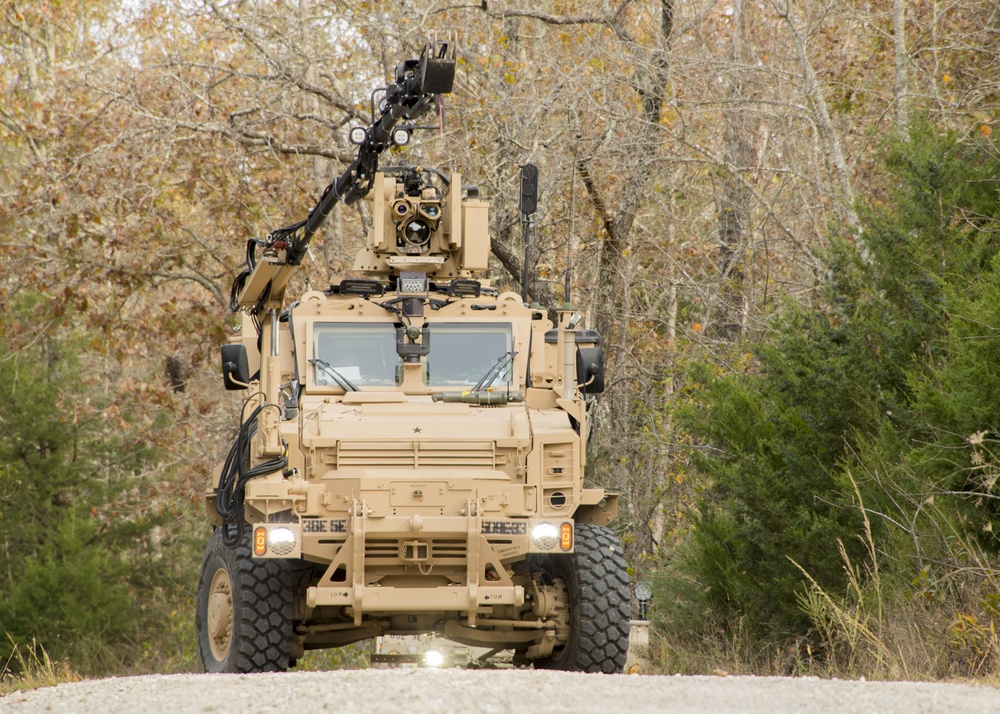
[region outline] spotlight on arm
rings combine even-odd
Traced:
[[[406,127],[397,127],[392,131],[391,138],[393,144],[397,146],[404,146],[409,143],[411,136],[411,130]]]
[[[363,144],[367,136],[367,132],[365,128],[359,126],[351,128],[349,135],[350,144],[359,145]]]

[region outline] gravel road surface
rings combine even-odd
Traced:
[[[593,675],[525,670],[495,670],[375,669],[371,670],[242,675],[160,675],[85,681],[0,697],[0,712],[22,714],[49,712],[87,714],[167,712],[171,714],[217,712],[251,714],[301,712],[465,712],[537,714],[541,712],[561,712],[615,714],[619,712],[738,712],[775,714],[779,712],[846,713],[1000,712],[1000,688],[959,684],[830,681],[813,678],[710,677]]]

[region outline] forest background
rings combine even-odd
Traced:
[[[996,677],[1000,667],[1000,596],[997,445],[1000,441],[1000,275],[994,249],[1000,215],[1000,160],[994,138],[1000,92],[1000,7],[995,0],[633,0],[512,2],[308,0],[0,0],[0,633],[0,669],[15,677],[42,652],[81,675],[194,669],[193,599],[201,550],[209,529],[200,496],[235,434],[238,403],[222,390],[217,354],[236,322],[227,312],[229,282],[242,266],[245,241],[302,217],[352,156],[346,129],[367,119],[368,93],[432,34],[458,31],[461,61],[443,132],[422,135],[390,160],[459,169],[491,202],[492,280],[520,291],[522,250],[516,198],[519,164],[540,167],[541,195],[529,293],[546,305],[563,299],[567,271],[574,301],[603,335],[610,376],[598,415],[589,480],[622,493],[621,534],[634,578],[655,584],[653,671],[791,673],[897,678]],[[365,208],[336,211],[316,242],[300,285],[323,286],[351,264],[369,218]]]

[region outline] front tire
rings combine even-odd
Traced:
[[[230,548],[223,543],[221,529],[216,529],[210,538],[204,554],[198,586],[196,625],[199,657],[204,671],[212,673],[244,673],[285,671],[290,665],[290,653],[292,638],[292,595],[291,578],[286,560],[254,559],[250,555],[249,533],[234,547]]]
[[[570,631],[568,640],[548,657],[534,661],[534,667],[538,668],[597,673],[622,673],[626,664],[630,627],[630,601],[629,578],[621,544],[609,528],[591,524],[577,524],[576,529],[576,545],[574,554],[549,556],[544,569],[554,578],[561,578],[566,585],[570,614]]]

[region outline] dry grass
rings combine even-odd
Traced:
[[[902,582],[898,576],[888,581],[878,569],[880,559],[896,566],[897,572],[914,572],[912,560],[893,562],[889,554],[877,550],[863,497],[848,472],[864,522],[862,538],[869,553],[863,569],[852,564],[842,543],[840,549],[848,584],[846,593],[837,598],[826,592],[803,570],[810,587],[799,601],[813,623],[815,647],[799,664],[806,673],[824,676],[896,680],[974,679],[990,682],[1000,681],[1000,573],[974,537],[957,527],[958,520],[936,509],[932,497],[920,504],[924,517],[937,523],[938,543],[924,543],[937,553],[936,563],[922,567],[916,577]],[[907,537],[915,540],[919,535],[912,531]]]
[[[654,638],[651,670],[661,673],[706,674],[803,675],[850,679],[932,681],[969,681],[1000,686],[1000,569],[975,536],[963,529],[962,521],[927,497],[912,503],[925,525],[919,533],[915,528],[901,533],[905,542],[921,544],[917,555],[876,540],[860,489],[854,484],[856,502],[864,520],[860,536],[867,552],[862,566],[852,563],[843,544],[839,544],[847,584],[844,593],[827,592],[800,566],[806,585],[798,603],[813,624],[807,635],[781,643],[760,643],[736,621],[712,625],[705,618],[696,632],[688,629],[680,638]]]
[[[44,648],[33,641],[31,648],[19,646],[8,634],[7,636],[14,648],[10,656],[0,669],[0,697],[18,691],[26,691],[76,681],[80,679],[72,670],[67,660],[53,662]]]
[[[880,617],[867,587],[836,598],[814,584],[803,596],[802,604],[813,620],[813,629],[805,636],[791,639],[784,643],[762,642],[740,626],[707,628],[696,638],[689,631],[685,640],[654,635],[650,650],[650,673],[673,674],[784,676],[813,676],[842,679],[929,681],[971,681],[995,686],[1000,685],[1000,613],[990,613],[980,606],[999,592],[969,573],[963,583],[952,582],[945,596],[889,586],[885,588]]]

